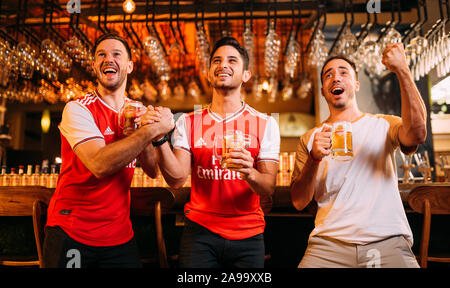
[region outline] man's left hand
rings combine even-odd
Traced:
[[[385,50],[383,52],[382,59],[382,63],[392,72],[397,73],[405,69],[409,69],[406,58],[403,44],[401,42],[399,43],[391,44],[387,46]]]
[[[243,148],[236,148],[231,150],[231,152],[227,153],[225,157],[224,162],[228,164],[234,164],[242,166],[242,168],[228,168],[231,170],[236,171],[240,173],[242,178],[245,180],[250,176],[254,169],[253,167],[254,163],[254,160],[249,151]]]

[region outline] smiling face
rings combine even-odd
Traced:
[[[112,91],[116,90],[126,84],[127,74],[131,73],[133,69],[133,63],[129,57],[123,43],[115,39],[106,39],[98,44],[94,56],[93,67],[100,85],[109,90]]]
[[[229,90],[240,88],[241,84],[246,82],[250,79],[251,75],[249,71],[244,69],[244,65],[243,60],[241,56],[237,50],[234,47],[227,45],[218,48],[212,56],[211,64],[209,69],[208,78],[213,88],[218,89],[231,89]]]
[[[345,109],[351,101],[355,98],[355,94],[359,89],[359,82],[356,77],[356,73],[350,64],[346,61],[342,59],[334,59],[329,61],[323,69],[323,72],[321,76],[323,81],[322,88],[322,94],[325,98],[328,104],[337,109]]]

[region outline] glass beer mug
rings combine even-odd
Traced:
[[[233,131],[228,131],[221,137],[216,136],[214,143],[214,153],[215,157],[219,160],[221,164],[221,168],[242,168],[242,166],[238,164],[226,163],[225,160],[226,160],[225,155],[233,149],[240,148],[244,148],[244,149],[248,148],[249,144],[249,137],[244,135],[242,131],[237,130]],[[222,142],[222,150],[219,155],[217,147],[220,142]]]
[[[145,112],[146,108],[145,107],[141,102],[137,101],[127,101],[124,105],[119,112],[119,128],[122,129],[124,135],[129,135],[133,133],[138,127],[138,123],[135,122],[135,120],[138,116],[141,111]]]
[[[332,128],[332,158],[339,161],[347,161],[353,159],[352,136],[352,128],[351,123],[344,121],[338,122],[333,123]]]

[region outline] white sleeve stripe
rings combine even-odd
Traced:
[[[277,159],[258,159],[257,162],[262,162],[267,161],[272,162],[279,163],[279,160]]]
[[[185,151],[189,153],[190,155],[191,153],[192,152],[188,149],[184,147],[178,146],[174,146],[173,149],[176,149]]]
[[[99,139],[104,140],[104,138],[103,137],[95,136],[94,137],[90,137],[80,141],[74,145],[73,146],[73,150],[75,150],[75,149],[78,145],[83,144],[92,140]]]

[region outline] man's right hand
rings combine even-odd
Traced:
[[[324,125],[321,130],[315,134],[312,147],[311,154],[314,160],[320,161],[323,158],[331,154],[331,140],[332,132],[331,134],[332,128],[328,125]]]
[[[157,137],[154,138],[154,140],[158,140],[159,139],[173,130],[175,126],[174,117],[174,116],[169,108],[159,106],[154,109],[159,113],[160,117],[160,121],[156,122],[152,124],[152,129],[157,129],[158,133]]]

